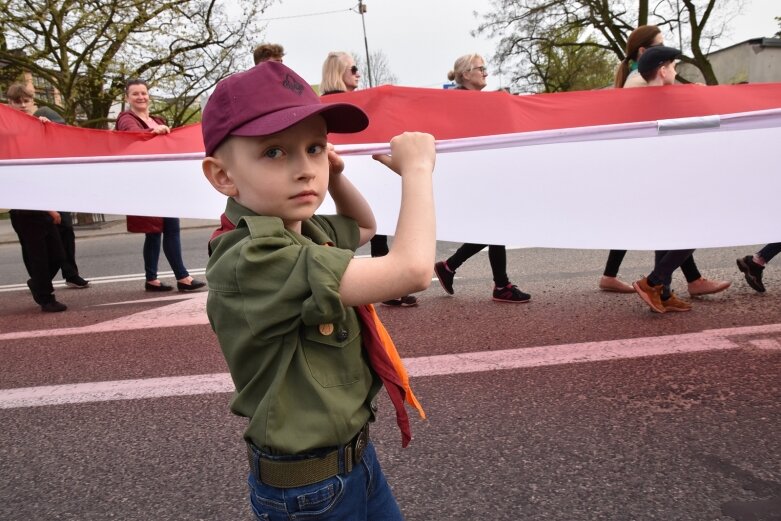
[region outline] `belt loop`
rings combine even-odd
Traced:
[[[344,447],[344,473],[346,474],[350,473],[353,468],[354,458],[354,454],[352,445],[352,441],[351,443]]]

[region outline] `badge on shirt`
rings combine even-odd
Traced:
[[[326,324],[321,324],[318,326],[319,330],[320,333],[325,336],[329,336],[333,333],[334,329],[334,325],[331,323],[324,323]]]

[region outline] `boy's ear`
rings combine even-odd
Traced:
[[[218,158],[207,156],[202,163],[202,169],[205,176],[210,183],[216,190],[225,195],[231,197],[235,197],[238,193],[237,187],[228,173],[224,162]]]

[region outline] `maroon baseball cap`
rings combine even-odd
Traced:
[[[206,104],[202,118],[202,131],[206,155],[211,156],[219,145],[229,136],[263,136],[282,131],[315,114],[321,114],[326,122],[328,132],[349,133],[361,131],[368,126],[368,117],[361,108],[347,103],[323,103],[306,81],[282,63],[267,60],[248,70],[234,74],[220,81]]]

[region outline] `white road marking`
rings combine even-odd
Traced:
[[[781,344],[777,339],[771,338],[766,338],[762,339],[755,339],[748,341],[751,345],[759,349],[766,350],[781,350]]]
[[[197,293],[182,294],[177,296],[148,299],[145,301],[171,300],[176,302],[169,305],[144,311],[115,319],[85,326],[44,330],[23,331],[0,334],[0,341],[34,338],[88,334],[168,327],[176,327],[209,324],[205,309],[208,292],[202,291]],[[130,303],[135,301],[114,303],[117,304]]]
[[[135,281],[140,281],[145,280],[145,273],[132,274],[97,277],[89,277],[88,279],[91,285],[96,284],[104,284],[120,282]],[[18,284],[12,284],[0,286],[0,293],[4,292],[21,291],[29,291],[25,282]],[[158,277],[162,279],[174,278],[173,271],[158,272]],[[189,274],[195,276],[205,274],[205,267],[200,269],[188,270]],[[62,280],[53,281],[53,286],[55,289],[67,287],[66,282]]]
[[[590,362],[723,350],[739,349],[745,344],[767,349],[772,340],[778,347],[777,339],[743,338],[748,336],[775,335],[781,334],[781,324],[709,330],[697,333],[524,348],[421,357],[403,359],[411,377],[423,377]],[[233,392],[232,381],[227,373],[178,377],[84,383],[0,390],[0,409],[122,400],[126,400]]]

